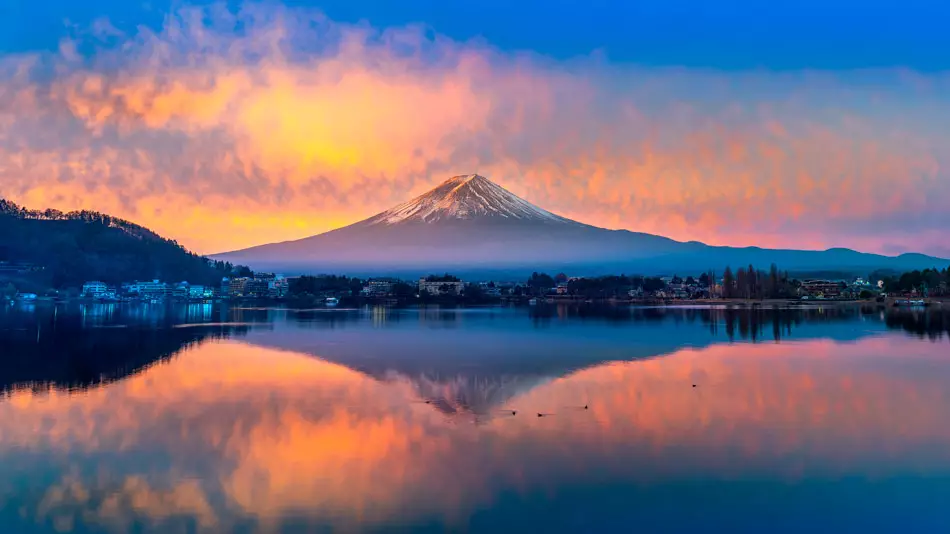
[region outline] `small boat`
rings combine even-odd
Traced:
[[[325,305],[329,307],[334,307],[338,305],[340,300],[334,297],[329,297],[325,299]]]

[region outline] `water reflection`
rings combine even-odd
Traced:
[[[197,314],[190,308],[179,313],[167,314],[155,310],[145,311],[138,307],[121,307],[109,304],[92,306],[82,305],[75,309],[56,307],[40,307],[30,313],[7,313],[0,315],[0,344],[3,348],[3,356],[0,360],[0,392],[23,388],[41,391],[51,388],[77,390],[93,387],[119,379],[171,358],[184,348],[211,339],[217,339],[246,333],[248,326],[228,324],[201,324],[197,329],[173,329],[176,320],[193,320],[211,317],[204,309]]]
[[[78,318],[6,316],[2,340],[22,339],[13,352],[23,358],[95,359],[97,353],[164,361],[83,391],[11,389],[0,402],[0,531],[238,531],[403,530],[407,529],[499,531],[658,531],[780,531],[943,531],[950,523],[945,504],[950,494],[950,367],[946,343],[917,340],[918,325],[946,325],[925,314],[894,321],[886,310],[802,314],[738,313],[734,310],[632,311],[624,329],[611,317],[556,315],[541,329],[523,311],[471,310],[304,312],[307,321],[291,310],[215,310],[211,313],[170,311],[150,339],[124,314],[125,328],[82,328]],[[782,343],[728,343],[730,321],[737,337],[780,326]],[[27,347],[42,325],[44,350]],[[171,328],[204,320],[208,328]]]
[[[528,503],[546,493],[553,518],[534,517],[535,528],[555,527],[569,509],[596,511],[606,504],[575,492],[604,485],[627,493],[627,517],[660,522],[656,505],[668,505],[664,492],[697,479],[705,483],[689,489],[693,497],[712,497],[741,524],[743,496],[720,493],[716,485],[744,479],[763,492],[800,484],[826,490],[834,481],[856,476],[874,478],[880,485],[899,477],[929,477],[936,482],[920,489],[949,489],[936,474],[950,475],[950,429],[943,423],[950,414],[949,368],[936,346],[889,338],[870,338],[853,345],[825,341],[759,346],[724,346],[682,351],[661,359],[600,365],[540,385],[508,402],[524,416],[494,418],[475,426],[445,417],[437,407],[417,402],[415,385],[399,380],[382,381],[308,356],[225,342],[189,347],[174,361],[77,397],[55,392],[41,397],[19,390],[0,406],[0,454],[4,457],[5,501],[14,500],[32,525],[68,527],[84,524],[116,530],[185,527],[211,531],[239,528],[333,527],[345,530],[386,525],[441,525],[449,528],[486,527],[526,519],[501,505],[497,516],[484,512],[506,501]],[[702,515],[686,510],[671,522],[683,526]],[[902,352],[900,366],[881,355]]]

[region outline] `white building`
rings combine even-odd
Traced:
[[[212,288],[201,285],[190,285],[188,288],[188,297],[194,299],[200,299],[209,298],[213,297],[213,292]]]
[[[143,296],[153,297],[164,297],[167,290],[167,285],[157,280],[152,281],[137,281],[129,285],[129,292]]]
[[[84,284],[82,292],[84,296],[89,297],[98,298],[110,293],[108,286],[104,282],[96,281],[91,281]]]

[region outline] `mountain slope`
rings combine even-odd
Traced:
[[[146,228],[103,214],[88,211],[65,213],[56,210],[30,211],[0,198],[0,261],[9,264],[31,264],[36,268],[26,276],[18,276],[16,281],[39,287],[77,287],[90,280],[99,280],[113,284],[136,280],[161,279],[167,281],[186,281],[205,284],[219,283],[228,265],[212,265],[207,259],[191,253],[175,242],[161,237]]]
[[[699,271],[751,264],[764,267],[773,262],[791,271],[839,270],[863,275],[874,269],[909,270],[944,265],[948,261],[917,254],[892,257],[861,253],[845,249],[820,251],[772,250],[756,248],[715,247],[696,242],[683,242],[648,234],[598,228],[555,215],[520,198],[480,175],[455,176],[427,193],[370,218],[340,229],[299,240],[260,246],[214,256],[264,269],[303,272],[341,270],[356,273],[420,273],[448,269],[461,272],[529,273],[536,270],[561,270],[590,275],[611,272],[635,272],[646,274]]]

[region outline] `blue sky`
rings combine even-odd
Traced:
[[[677,66],[722,69],[755,69],[778,70],[900,67],[928,72],[950,69],[950,2],[935,0],[836,0],[830,1],[806,0],[775,2],[748,0],[691,1],[584,0],[490,0],[468,1],[434,0],[286,0],[283,5],[316,7],[338,22],[366,21],[378,28],[420,23],[456,40],[480,38],[503,50],[530,50],[559,59],[602,51],[610,61],[655,66]],[[103,16],[123,30],[132,30],[139,25],[159,28],[165,14],[181,3],[167,0],[43,0],[2,0],[0,10],[0,52],[53,49],[68,32],[68,23],[82,27]]]

